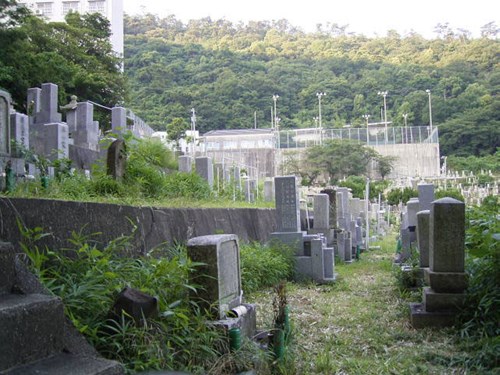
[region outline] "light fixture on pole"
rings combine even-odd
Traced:
[[[428,93],[429,107],[429,120],[430,134],[432,135],[433,128],[432,119],[432,107],[431,92],[428,88],[426,91],[427,95]]]
[[[407,126],[407,121],[408,113],[405,113],[402,115],[404,119],[405,135],[406,143],[408,143],[408,139]]]
[[[366,115],[362,115],[362,119],[363,117],[366,121],[366,143],[368,146],[369,142],[369,118],[372,117],[368,114],[364,114]]]
[[[191,132],[190,137],[192,142],[191,143],[192,153],[194,156],[195,148],[195,141],[196,123],[196,113],[194,108],[191,109],[192,114],[191,119]]]
[[[274,104],[274,113],[273,117],[274,123],[274,128],[278,127],[277,126],[276,120],[278,116],[277,115],[277,101],[279,97],[280,96],[276,94],[272,96],[272,97]]]
[[[379,95],[383,96],[384,114],[385,133],[385,142],[387,145],[388,141],[388,131],[387,126],[388,128],[387,117],[387,111],[386,96],[388,95],[388,91],[379,91],[378,94]]]
[[[319,113],[319,124],[320,140],[320,144],[322,144],[322,121],[321,102],[321,98],[324,96],[326,96],[326,93],[322,92],[317,92],[316,95],[318,97]]]

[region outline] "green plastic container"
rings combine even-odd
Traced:
[[[285,352],[285,334],[284,330],[280,329],[276,329],[274,332],[273,339],[273,349],[274,355],[277,360],[281,360],[284,358]]]
[[[229,330],[229,342],[230,350],[233,352],[239,350],[241,347],[241,332],[240,328],[233,328]]]

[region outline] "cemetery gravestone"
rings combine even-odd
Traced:
[[[125,174],[127,157],[126,152],[126,143],[122,140],[116,140],[111,143],[108,149],[107,158],[107,174],[113,177],[113,179],[118,180],[118,181],[122,180]]]
[[[214,181],[214,174],[213,170],[212,159],[209,157],[196,157],[195,160],[195,166],[197,174],[199,175],[206,180],[211,188],[213,187]]]
[[[443,198],[432,202],[430,211],[429,262],[429,268],[425,270],[424,276],[429,287],[423,289],[423,303],[419,304],[415,303],[410,304],[411,313],[410,317],[413,328],[419,328],[431,326],[448,326],[453,324],[456,315],[464,304],[465,298],[464,292],[467,286],[466,275],[464,271],[465,263],[465,204],[452,198]]]
[[[229,234],[227,235],[212,235],[197,237],[189,240],[187,244],[188,255],[192,261],[203,263],[190,274],[191,283],[201,285],[203,289],[197,294],[192,294],[192,298],[198,302],[200,306],[210,311],[220,319],[226,318],[228,312],[242,304],[242,295],[240,269],[240,255],[238,243],[238,236]]]
[[[192,169],[192,163],[193,159],[191,156],[183,155],[178,157],[179,172],[191,173]]]
[[[300,217],[299,196],[299,192],[297,186],[297,181],[295,176],[285,176],[283,177],[275,177],[276,216],[278,232],[300,232]]]
[[[10,155],[10,108],[11,102],[10,95],[6,92],[0,90],[0,155]]]

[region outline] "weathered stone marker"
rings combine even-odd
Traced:
[[[116,140],[108,147],[107,160],[107,174],[111,176],[116,180],[122,180],[125,174],[127,157],[126,154],[126,143],[122,140]]]
[[[224,235],[212,235],[202,236],[190,239],[187,244],[188,256],[195,262],[204,263],[192,272],[190,278],[191,283],[202,287],[197,294],[192,294],[192,298],[203,308],[211,312],[219,319],[225,319],[230,310],[239,306],[242,304],[242,295],[240,269],[240,255],[237,236],[232,234]]]
[[[411,313],[410,317],[413,327],[418,328],[433,326],[439,327],[452,325],[457,314],[465,299],[464,291],[467,287],[466,276],[464,271],[465,257],[464,241],[465,237],[465,203],[451,198],[443,198],[432,202],[430,211],[429,244],[429,266],[424,275],[429,287],[424,288],[422,304],[414,303],[410,304]]]

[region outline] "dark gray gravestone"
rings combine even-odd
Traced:
[[[286,176],[282,177],[275,177],[275,190],[276,212],[276,219],[278,228],[277,232],[300,232],[300,218],[299,197],[299,193],[296,176]]]
[[[157,298],[132,288],[126,287],[119,294],[110,312],[110,318],[119,322],[120,323],[123,312],[125,312],[127,316],[133,319],[136,324],[141,324],[144,319],[152,318],[158,316],[158,302]]]
[[[127,158],[126,153],[126,143],[122,140],[116,140],[108,147],[107,160],[107,174],[111,176],[116,180],[120,180],[124,177],[126,168],[126,162]]]
[[[0,90],[0,155],[10,155],[10,110],[11,100],[10,96],[7,92]]]

